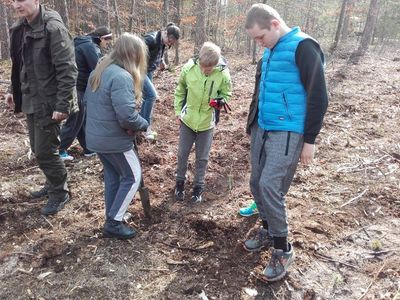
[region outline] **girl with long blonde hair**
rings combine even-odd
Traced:
[[[132,132],[145,131],[149,124],[135,109],[135,99],[141,98],[142,83],[147,68],[146,64],[147,56],[145,44],[139,37],[125,32],[116,42],[113,51],[101,61],[91,75],[88,84],[85,94],[85,101],[87,105],[87,121],[86,128],[87,148],[97,153],[104,167],[105,199],[105,206],[106,220],[103,230],[104,236],[125,239],[134,237],[137,232],[122,223],[122,219],[139,186],[141,179],[141,172],[140,163],[137,155],[133,150]]]

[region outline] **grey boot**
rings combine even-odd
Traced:
[[[49,198],[47,203],[46,204],[41,210],[41,214],[46,215],[53,215],[57,213],[64,208],[65,204],[69,201],[70,201],[70,197],[68,193],[66,193],[64,197],[60,199],[54,198]]]
[[[251,239],[245,241],[244,245],[246,250],[251,252],[255,252],[259,251],[263,248],[269,248],[273,246],[273,239],[268,233],[268,231],[261,226],[253,238],[249,238]]]
[[[289,243],[289,252],[284,252],[280,249],[274,249],[268,266],[264,269],[263,274],[268,281],[276,281],[282,279],[286,274],[288,268],[294,260],[294,253],[292,245]]]

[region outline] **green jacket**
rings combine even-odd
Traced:
[[[16,112],[20,111],[22,99],[28,97],[33,100],[34,114],[36,119],[40,120],[43,126],[52,121],[51,116],[54,111],[69,113],[76,110],[75,91],[77,72],[73,42],[69,33],[65,27],[60,16],[57,12],[50,10],[46,10],[41,4],[39,16],[32,22],[32,26],[24,24],[24,18],[17,21],[10,29],[10,52],[13,64],[11,77],[12,81],[12,90],[16,106]],[[28,27],[24,35],[23,26]],[[22,68],[22,62],[25,64]]]
[[[231,96],[231,78],[225,61],[222,57],[220,61],[209,76],[204,75],[201,71],[198,63],[198,59],[194,58],[189,60],[183,67],[175,94],[174,107],[176,116],[180,118],[183,123],[196,132],[207,131],[215,126],[215,109],[209,105],[210,99],[221,97],[228,101]]]

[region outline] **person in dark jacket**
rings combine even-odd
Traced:
[[[265,48],[257,73],[255,90],[249,113],[247,129],[251,136],[251,168],[250,187],[263,224],[255,236],[244,243],[247,251],[258,251],[264,248],[273,247],[272,255],[269,263],[262,273],[267,281],[277,281],[284,277],[288,268],[295,258],[292,244],[288,242],[288,225],[285,196],[292,182],[299,160],[304,164],[311,164],[315,150],[315,140],[321,129],[328,102],[324,71],[324,56],[319,45],[313,38],[302,32],[299,27],[289,28],[275,9],[265,4],[258,3],[253,5],[247,13],[245,27],[249,35],[261,46]]]
[[[76,137],[84,151],[84,156],[89,157],[95,155],[95,153],[88,150],[86,146],[85,133],[85,106],[83,102],[83,98],[87,83],[90,74],[95,68],[102,54],[100,50],[107,48],[112,39],[112,34],[109,28],[101,25],[88,35],[76,37],[74,41],[76,62],[78,70],[77,84],[76,85],[78,100],[79,111],[70,115],[66,122],[62,127],[60,137],[61,141],[59,151],[60,156],[62,160],[73,160],[73,156],[68,154],[67,150],[72,144]]]
[[[143,37],[148,49],[147,76],[144,81],[143,90],[143,100],[140,113],[151,125],[152,114],[154,103],[157,97],[157,93],[153,84],[153,73],[157,68],[159,66],[161,70],[167,69],[164,59],[164,55],[166,47],[170,47],[178,41],[180,37],[180,30],[174,23],[169,23],[165,29],[163,30],[147,33]],[[150,125],[146,132],[145,137],[150,140],[156,139],[157,133],[152,130]]]
[[[41,214],[48,215],[55,214],[62,209],[70,197],[67,185],[67,171],[58,154],[60,123],[76,110],[76,103],[73,96],[77,72],[72,40],[59,14],[40,5],[38,0],[26,0],[22,1],[13,1],[13,6],[20,18],[10,29],[10,51],[12,62],[12,68],[10,93],[5,96],[10,107],[14,107],[15,113],[23,111],[26,115],[31,149],[35,156],[39,166],[46,178],[46,183],[42,190],[30,193],[36,198],[48,195],[48,202],[41,210]]]
[[[114,237],[124,239],[133,237],[136,233],[133,229],[123,224],[122,219],[139,186],[141,179],[141,169],[139,159],[133,148],[133,133],[147,129],[148,123],[135,109],[135,100],[141,97],[142,82],[146,71],[146,49],[143,40],[139,37],[125,32],[116,42],[113,51],[103,59],[92,73],[88,83],[84,98],[87,108],[87,116],[86,133],[88,149],[97,153],[104,167],[105,201],[106,220],[103,231],[105,237]]]

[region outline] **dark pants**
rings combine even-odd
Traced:
[[[46,183],[49,188],[48,196],[52,199],[58,199],[63,200],[68,192],[67,183],[67,171],[64,164],[60,158],[58,153],[58,149],[60,144],[59,136],[60,132],[60,127],[59,123],[54,123],[44,126],[39,125],[37,121],[34,118],[34,114],[27,114],[27,121],[30,143],[33,154],[34,153],[40,169],[42,170],[46,178]]]
[[[83,104],[84,91],[77,91],[79,111],[73,113],[68,117],[67,121],[63,125],[61,129],[60,140],[60,150],[67,150],[72,144],[75,138],[77,138],[81,146],[85,152],[89,152],[86,147],[85,133],[86,113],[86,109],[84,103]]]

